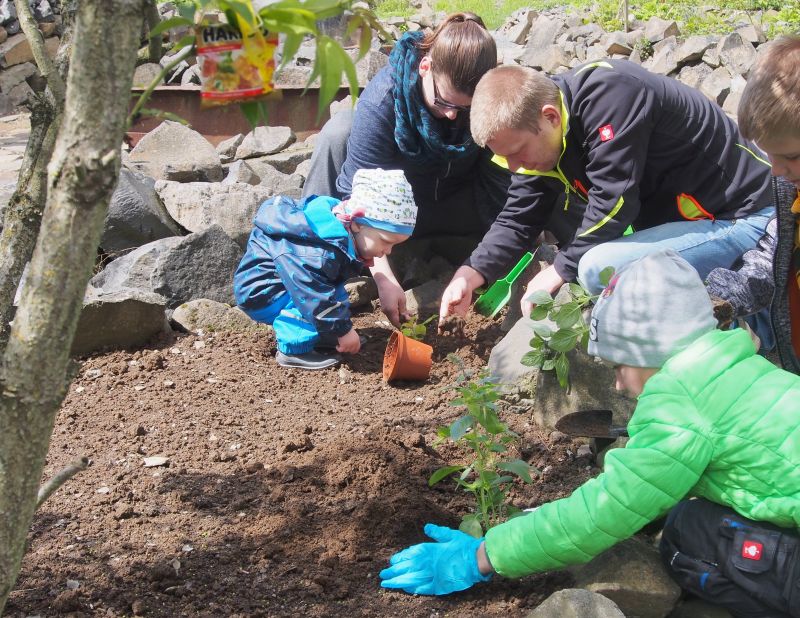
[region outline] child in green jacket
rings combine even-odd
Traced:
[[[686,590],[730,610],[735,616],[800,616],[800,544],[796,533],[800,520],[800,379],[759,356],[745,330],[717,331],[711,303],[697,272],[672,250],[645,257],[620,270],[600,296],[591,316],[589,353],[615,365],[616,387],[638,397],[637,407],[628,425],[630,440],[625,447],[607,452],[604,472],[581,486],[569,497],[542,505],[532,512],[490,529],[484,539],[476,539],[458,531],[429,524],[424,529],[435,542],[418,544],[391,556],[390,567],[381,571],[382,586],[419,594],[447,594],[489,579],[493,571],[512,578],[587,561],[669,511],[660,550],[670,575]]]

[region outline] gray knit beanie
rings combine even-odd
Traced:
[[[664,250],[643,257],[627,265],[615,274],[597,301],[591,316],[588,353],[614,363],[638,367],[660,368],[670,357],[687,347],[699,337],[715,329],[717,322],[713,315],[713,306],[699,275],[692,266],[672,250]]]

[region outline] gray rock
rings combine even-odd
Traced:
[[[678,64],[676,59],[675,50],[677,43],[674,37],[670,37],[659,42],[660,46],[658,50],[654,49],[654,53],[652,57],[643,63],[643,66],[654,73],[662,75],[669,75],[678,69]]]
[[[244,332],[261,330],[269,328],[254,321],[237,307],[207,299],[197,299],[182,304],[175,308],[171,316],[171,322],[183,330],[194,333],[214,331],[231,331]]]
[[[568,67],[570,60],[564,52],[561,46],[554,44],[544,47],[528,47],[520,58],[519,61],[522,65],[550,73],[554,73],[559,67]],[[602,54],[605,57],[605,48]]]
[[[718,46],[716,45],[706,50],[702,57],[702,61],[710,67],[713,68],[718,68],[720,65],[720,59],[719,55]]]
[[[646,39],[653,43],[657,42],[671,36],[680,36],[680,31],[675,21],[663,19],[656,17],[652,17],[645,23],[644,35]]]
[[[614,602],[600,594],[577,588],[559,590],[551,595],[533,611],[527,615],[527,618],[624,618],[626,617]]]
[[[254,185],[258,185],[261,181],[260,177],[252,169],[245,160],[237,160],[230,165],[226,178],[221,182],[224,185],[239,183]]]
[[[693,88],[699,88],[700,85],[714,70],[706,64],[702,62],[696,65],[688,65],[683,67],[676,78],[683,83]]]
[[[234,304],[232,285],[233,274],[243,254],[242,249],[217,225],[205,230],[182,238],[179,243],[163,254],[157,261],[151,279],[155,291],[168,299],[167,307],[175,307],[185,302],[200,298],[204,298],[228,304]]]
[[[700,60],[708,49],[716,44],[715,37],[707,36],[694,35],[687,38],[677,49],[675,53],[675,59],[680,67],[690,62],[694,62]]]
[[[244,134],[237,134],[237,135],[222,141],[216,146],[216,150],[220,157],[221,163],[231,163],[235,158],[236,151],[238,147],[244,139]]]
[[[756,59],[756,50],[750,42],[743,40],[740,33],[736,32],[724,37],[720,41],[717,46],[717,50],[721,64],[727,67],[732,73],[740,75],[746,78]]]
[[[37,69],[35,64],[26,62],[8,68],[0,73],[0,92],[7,94],[15,87],[37,73]]]
[[[543,15],[539,15],[532,24],[526,46],[526,50],[534,50],[547,47],[556,43],[557,38],[564,25],[562,20]]]
[[[32,88],[24,81],[15,86],[8,92],[8,96],[11,102],[15,107],[26,103],[33,93]]]
[[[71,351],[71,355],[82,355],[103,349],[118,349],[141,346],[166,329],[165,312],[166,299],[158,294],[135,289],[121,289],[105,294],[92,294],[86,298],[79,319]]]
[[[302,187],[304,179],[298,174],[285,174],[279,171],[269,163],[262,159],[249,159],[248,163],[251,167],[261,179],[261,185],[271,190],[273,194],[285,195],[291,197],[296,197],[295,195]]]
[[[48,0],[43,0],[31,4],[35,21],[47,23],[51,23],[55,20],[55,16]]]
[[[730,90],[724,101],[722,108],[728,114],[732,117],[736,117],[739,104],[747,82],[743,77],[739,75],[732,76]]]
[[[434,279],[428,281],[405,292],[407,310],[413,314],[417,314],[422,320],[427,319],[430,315],[437,314],[440,308],[440,303],[442,294],[447,284],[440,280]]]
[[[731,76],[729,71],[724,67],[719,67],[711,72],[700,84],[700,91],[713,101],[722,106],[730,91],[731,83]]]
[[[130,154],[130,163],[147,176],[162,180],[173,180],[181,182],[203,181],[214,182],[221,181],[224,175],[219,156],[214,148],[202,135],[179,123],[166,120],[143,137]]]
[[[268,165],[279,172],[286,174],[293,174],[300,163],[310,159],[314,149],[301,144],[277,153],[247,160],[251,167],[258,172],[259,166]]]
[[[767,38],[762,29],[759,25],[752,23],[736,28],[736,32],[742,37],[742,39],[754,45],[759,45],[766,42]]]
[[[378,291],[376,283],[372,277],[363,276],[351,279],[344,283],[344,287],[348,294],[349,303],[351,307],[355,308],[367,305],[378,298]]]
[[[90,291],[86,294],[109,294],[125,288],[132,288],[149,292],[153,291],[151,276],[160,257],[182,242],[182,237],[170,237],[148,243],[125,255],[112,261],[101,271],[92,278],[89,285]]]
[[[621,542],[584,565],[570,569],[575,577],[575,586],[599,593],[614,601],[626,616],[637,616],[641,618],[663,618],[672,611],[681,594],[681,589],[669,576],[661,563],[660,556],[655,548],[636,538],[632,538]]]
[[[162,70],[162,67],[157,63],[146,63],[137,66],[134,72],[132,83],[133,88],[146,88],[158,77]],[[163,77],[161,82],[163,84]]]
[[[117,186],[112,196],[101,239],[100,246],[107,253],[118,253],[135,248],[159,239],[180,235],[184,233],[179,226],[172,218],[159,199],[154,189],[154,180],[122,167]]]
[[[620,54],[625,56],[629,56],[633,49],[625,33],[619,32],[613,32],[606,35],[602,40],[601,44],[605,47],[607,55]]]
[[[295,170],[295,174],[303,177],[304,179],[308,177],[311,165],[311,159],[307,159],[299,164]]]
[[[12,21],[16,20],[17,16],[16,8],[13,0],[2,0],[0,3],[0,24],[5,25]]]
[[[274,193],[267,187],[237,183],[233,184],[213,183],[179,183],[171,181],[156,181],[155,190],[172,218],[190,232],[200,232],[214,226],[219,226],[233,240],[244,246],[251,231],[253,219],[261,203]]]
[[[538,13],[530,9],[525,8],[515,11],[502,27],[498,29],[498,33],[502,35],[511,42],[521,45],[525,43],[532,26],[533,21],[538,17]]]
[[[246,134],[242,142],[237,148],[235,158],[240,159],[258,157],[279,152],[287,147],[295,141],[296,137],[293,131],[288,127],[268,127],[260,126],[250,133]]]
[[[181,74],[180,85],[185,86],[191,84],[201,84],[200,71],[200,66],[196,64],[189,67]]]
[[[599,25],[592,23],[569,29],[569,40],[576,40],[581,37],[587,45],[592,45],[599,42],[605,32]]]
[[[189,62],[182,60],[172,69],[166,81],[167,84],[171,84],[182,83],[182,77],[185,72],[190,68]]]

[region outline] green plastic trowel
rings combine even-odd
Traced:
[[[533,254],[527,251],[506,277],[497,281],[475,301],[474,311],[482,315],[492,318],[505,306],[510,299],[512,285],[533,259]]]

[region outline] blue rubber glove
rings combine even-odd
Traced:
[[[482,575],[478,568],[476,553],[484,538],[477,539],[457,530],[428,523],[424,528],[425,534],[436,542],[413,545],[393,555],[390,559],[390,567],[380,571],[381,586],[385,588],[401,589],[408,593],[424,595],[443,595],[469,588],[476,583],[490,580],[492,575]]]

